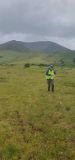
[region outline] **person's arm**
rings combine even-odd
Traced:
[[[48,75],[49,67],[46,71],[46,75]]]

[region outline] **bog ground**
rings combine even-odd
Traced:
[[[25,68],[22,64],[18,64],[13,66],[0,66],[0,160],[75,160],[75,69],[71,68],[56,68],[57,72],[55,79],[55,93],[47,93],[47,86],[46,82],[45,75],[46,68],[35,67]]]

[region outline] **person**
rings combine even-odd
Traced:
[[[48,87],[48,91],[52,90],[50,91],[54,92],[54,77],[56,73],[54,69],[53,65],[50,65],[47,70],[46,72],[46,76]]]

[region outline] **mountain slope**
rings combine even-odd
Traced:
[[[6,43],[0,45],[0,50],[7,50],[16,51],[23,52],[30,51],[34,52],[32,51],[39,52],[44,52],[53,53],[62,52],[60,53],[65,52],[69,52],[70,50],[60,45],[53,42],[45,41],[31,42],[23,42],[12,40],[14,41],[10,41]]]
[[[22,52],[28,51],[28,49],[23,42],[21,42],[13,40],[14,41],[10,41],[0,45],[0,50],[9,50],[13,51]]]
[[[73,65],[74,63],[75,55],[75,51],[70,50],[64,47],[52,42],[47,41],[43,42],[45,41],[37,42],[24,42],[16,41],[12,40],[14,41],[10,41],[6,43],[0,45],[0,64],[7,63],[21,63],[25,62],[38,64],[41,63],[48,63],[61,64],[64,60],[64,64],[67,65]]]

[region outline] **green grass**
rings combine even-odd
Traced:
[[[67,53],[51,53],[53,54],[49,53],[35,52],[24,52],[10,51],[4,50],[6,51],[0,51],[0,64],[6,64],[10,63],[8,64],[13,63],[22,64],[26,62],[27,63],[33,63],[37,64],[42,63],[46,64],[46,63],[50,64],[48,63],[53,63],[57,65],[59,65],[59,61],[62,59],[64,60],[65,66],[70,66],[74,65],[75,67],[75,64],[73,64],[73,59],[75,59],[75,52]]]
[[[72,69],[64,68],[63,69],[57,68],[57,74],[55,78],[55,93],[47,93],[47,85],[45,77],[45,72],[46,68],[35,67],[31,67],[26,69],[24,69],[23,65],[18,64],[14,67],[10,66],[1,66],[0,69],[0,159],[3,160],[20,160],[18,159],[25,160],[75,160],[75,74],[75,70],[73,67]]]
[[[47,54],[46,53],[42,53],[38,52],[40,53],[34,52],[36,53],[32,52],[34,53],[30,52],[24,52],[10,51],[4,50],[6,51],[0,51],[0,64],[17,63],[17,64],[20,63],[18,64],[22,63],[21,64],[26,62],[31,63],[43,63],[41,62],[46,63],[47,62],[45,58],[46,58]]]

